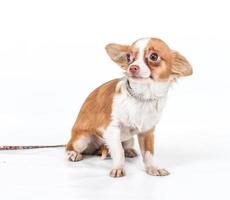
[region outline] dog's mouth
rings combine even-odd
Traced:
[[[125,74],[128,78],[138,81],[138,80],[142,81],[143,80],[147,80],[151,78],[152,80],[152,77],[151,76],[147,77],[141,76],[137,74],[133,75],[135,74],[131,74],[126,72]]]
[[[150,78],[136,76],[128,76],[131,78],[135,80],[145,80]]]

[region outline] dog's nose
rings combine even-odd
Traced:
[[[137,74],[139,72],[140,68],[138,65],[131,65],[129,69],[129,71],[133,74]]]

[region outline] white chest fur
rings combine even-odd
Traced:
[[[136,93],[144,98],[148,99],[153,96],[152,101],[142,101],[131,96],[127,91],[126,86],[127,80],[125,79],[118,84],[122,92],[116,95],[115,95],[113,100],[112,115],[112,123],[116,124],[120,127],[121,131],[121,140],[124,141],[131,137],[135,134],[147,131],[154,127],[158,122],[160,118],[161,114],[166,102],[169,85],[168,83],[163,84],[156,84],[150,80],[150,82],[143,83],[138,85],[134,82],[130,82],[132,89]]]

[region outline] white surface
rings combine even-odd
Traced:
[[[230,85],[229,74],[230,70],[229,51],[230,44],[228,22],[230,17],[228,1],[182,1],[178,0],[170,1],[124,1],[120,0],[112,1],[54,1],[49,0],[31,1],[10,1],[0,1],[0,145],[61,144],[68,140],[71,128],[82,103],[92,89],[104,82],[121,76],[122,72],[108,57],[105,52],[104,47],[108,42],[130,43],[141,37],[153,36],[162,38],[174,49],[185,55],[192,64],[194,69],[194,75],[179,81],[170,92],[168,103],[156,132],[156,163],[170,171],[171,175],[167,177],[151,177],[144,173],[140,157],[127,160],[126,170],[127,176],[119,179],[113,179],[108,176],[112,160],[101,160],[97,157],[90,157],[78,163],[68,163],[63,149],[34,150],[11,152],[0,152],[0,199],[94,199],[149,199],[162,200],[175,199],[179,200],[190,199],[219,199],[224,200],[230,199],[228,190],[230,177],[230,138],[229,117],[230,109],[229,105],[230,99],[229,91]]]

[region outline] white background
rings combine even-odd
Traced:
[[[69,139],[70,131],[81,105],[88,94],[96,87],[109,80],[122,76],[122,70],[113,63],[105,53],[104,46],[110,42],[129,44],[141,37],[158,37],[166,41],[170,47],[182,53],[193,65],[194,75],[179,81],[170,91],[168,103],[156,132],[156,162],[170,171],[171,175],[167,177],[152,177],[145,174],[140,157],[127,160],[126,170],[128,176],[118,179],[112,179],[108,175],[112,160],[101,160],[97,157],[90,157],[78,163],[68,163],[63,149],[54,149],[11,152],[0,152],[0,199],[118,199],[153,199],[158,200],[179,199],[229,199],[230,170],[230,142],[229,129],[230,97],[229,93],[230,83],[229,74],[230,63],[229,59],[230,35],[229,23],[230,15],[228,1],[220,0],[201,1],[163,0],[159,1],[109,0],[60,1],[56,0],[23,1],[1,0],[0,5],[0,145],[63,144]]]

